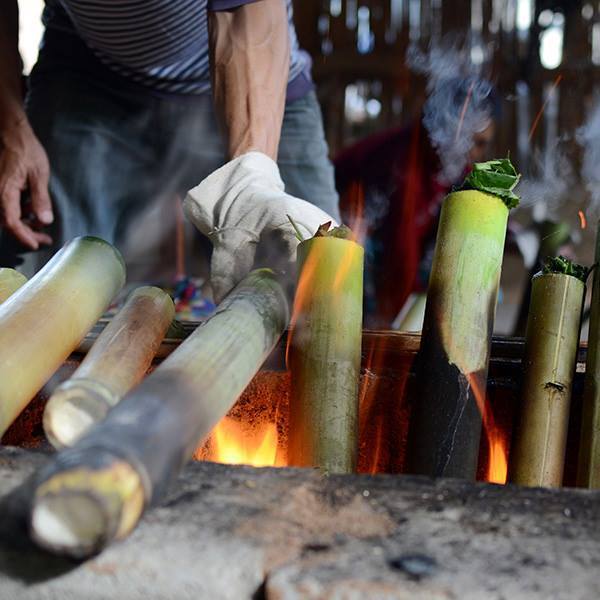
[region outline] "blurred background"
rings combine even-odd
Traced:
[[[369,134],[412,123],[420,118],[427,96],[440,72],[450,69],[463,77],[484,77],[496,87],[498,108],[495,135],[488,157],[510,156],[524,176],[520,189],[523,201],[512,217],[516,227],[542,241],[550,223],[563,226],[569,232],[562,249],[583,264],[592,265],[597,220],[600,215],[600,2],[568,0],[295,0],[295,22],[301,45],[312,56],[314,76],[332,157]],[[504,334],[515,331],[530,267],[522,252],[507,252],[496,330]],[[26,72],[34,63],[42,30],[40,19],[43,0],[21,0],[21,47]],[[530,253],[538,252],[534,243]]]

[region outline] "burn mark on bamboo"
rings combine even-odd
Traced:
[[[409,472],[439,477],[458,477],[474,479],[476,474],[482,422],[482,417],[473,389],[485,390],[487,369],[472,373],[464,373],[451,361],[443,344],[438,325],[424,329],[422,346],[417,365],[417,391],[410,424],[407,463]]]

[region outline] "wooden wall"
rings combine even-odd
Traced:
[[[509,151],[526,163],[536,150],[553,143],[562,135],[573,133],[582,122],[595,90],[600,92],[600,64],[594,64],[592,56],[600,63],[600,2],[579,2],[572,0],[352,0],[295,0],[296,24],[301,43],[310,53],[314,62],[314,74],[323,108],[328,140],[333,154],[345,145],[375,130],[406,122],[418,116],[425,97],[425,78],[410,71],[405,62],[406,49],[411,42],[425,50],[446,35],[470,36],[470,45],[480,45],[489,50],[490,64],[489,74],[502,96],[503,111],[497,141],[497,153]],[[562,61],[557,68],[545,68],[540,61],[540,38],[548,28],[559,24],[564,36]],[[372,99],[373,116],[362,119],[350,118],[345,108],[345,99],[357,83],[365,101]],[[530,127],[546,102],[546,110],[529,142]],[[530,5],[530,25],[525,27],[527,10]]]

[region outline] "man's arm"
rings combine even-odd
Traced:
[[[227,134],[229,158],[233,159],[249,151],[259,151],[276,160],[284,111],[289,69],[289,35],[285,0],[259,0],[231,10],[211,12],[209,17],[213,91],[216,110]]]
[[[21,86],[22,63],[18,50],[18,0],[7,0],[0,4],[0,89],[0,219],[2,226],[26,246],[35,250],[41,244],[52,242],[49,236],[38,231],[22,220],[21,205],[21,192],[28,188],[31,196],[31,209],[39,224],[50,224],[53,219],[48,190],[49,166],[46,154],[30,127],[23,106]]]

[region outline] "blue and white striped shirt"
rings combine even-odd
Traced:
[[[210,82],[207,10],[225,10],[259,0],[47,0],[43,19],[46,27],[77,34],[105,65],[133,82],[162,93],[187,94],[202,94],[210,91]],[[288,90],[288,100],[300,97],[312,87],[310,80],[310,58],[299,46],[294,27],[292,1],[287,0],[291,50],[291,60]]]

